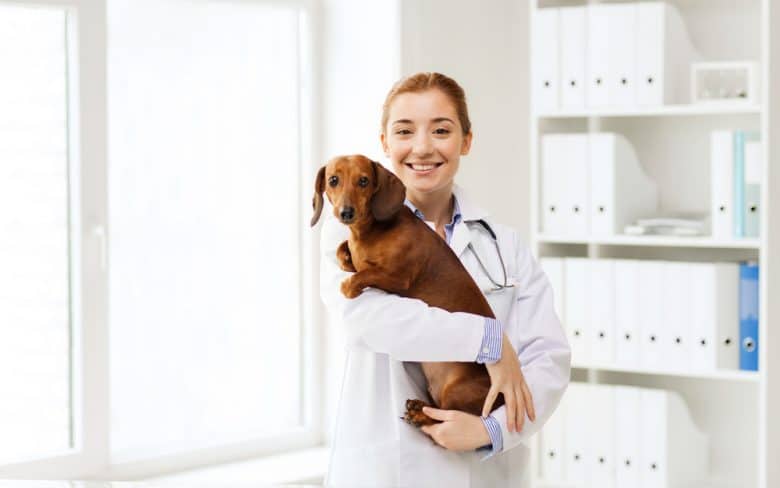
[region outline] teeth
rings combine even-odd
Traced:
[[[434,164],[411,164],[412,168],[417,171],[426,171],[432,169],[437,165]]]

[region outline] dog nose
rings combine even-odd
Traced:
[[[343,221],[351,221],[354,217],[354,208],[352,207],[345,207],[341,209],[340,216],[342,220]]]

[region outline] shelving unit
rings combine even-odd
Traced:
[[[655,107],[564,110],[532,113],[530,122],[531,210],[531,244],[536,256],[721,261],[757,260],[760,264],[759,372],[719,371],[708,373],[681,371],[659,371],[594,364],[573,364],[572,380],[595,383],[620,384],[675,390],[683,396],[698,427],[708,434],[710,441],[710,479],[702,482],[702,487],[772,488],[780,486],[780,463],[776,463],[780,444],[780,334],[773,334],[772,323],[780,311],[780,302],[772,298],[780,293],[780,258],[772,259],[771,250],[780,251],[780,225],[773,223],[780,214],[780,158],[774,144],[780,140],[780,97],[775,96],[774,87],[780,86],[780,7],[769,0],[668,0],[680,11],[689,35],[706,62],[751,59],[760,62],[760,95],[757,104],[684,104]],[[763,171],[761,237],[757,239],[716,240],[709,237],[683,237],[618,235],[606,237],[544,235],[541,231],[541,137],[548,133],[617,132],[630,140],[646,173],[658,183],[661,210],[707,213],[709,209],[709,133],[721,129],[760,130],[763,147]],[[629,3],[633,0],[531,0],[530,7],[532,50],[535,37],[535,13],[540,9],[603,3]],[[535,488],[567,488],[538,478],[538,453],[534,451]]]

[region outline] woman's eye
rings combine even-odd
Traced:
[[[434,131],[435,134],[448,134],[451,132],[447,129],[443,128],[439,128]]]
[[[329,185],[332,187],[333,187],[337,186],[339,182],[339,178],[336,176],[331,176],[328,181]]]
[[[396,131],[395,134],[400,135],[407,135],[412,133],[410,130],[406,129],[400,129]]]
[[[367,186],[369,182],[368,178],[364,176],[365,177],[360,177],[358,181],[358,185],[361,187],[365,187]]]

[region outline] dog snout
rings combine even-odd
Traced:
[[[348,206],[342,208],[340,212],[340,216],[341,220],[345,223],[349,223],[353,220],[355,215],[355,211],[354,207]]]

